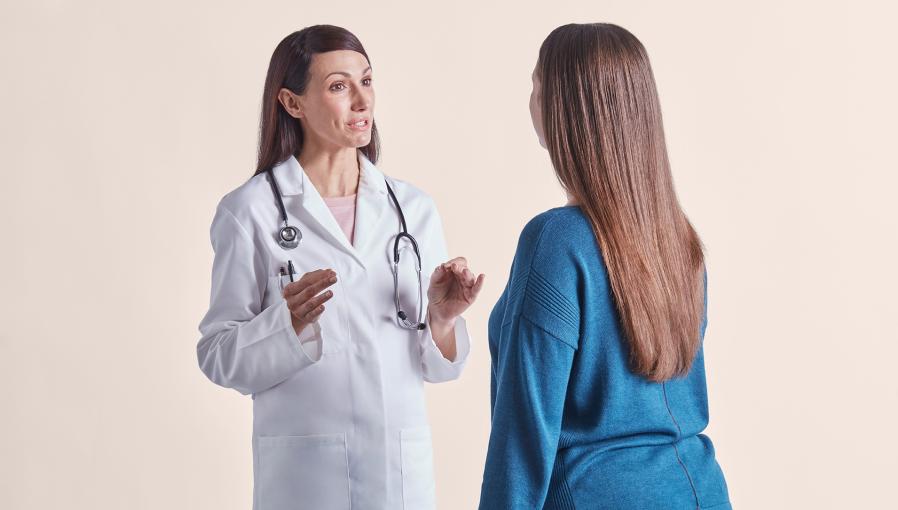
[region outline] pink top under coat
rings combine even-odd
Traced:
[[[324,202],[328,207],[349,241],[352,245],[354,236],[354,225],[356,202],[357,194],[340,197],[323,197]]]

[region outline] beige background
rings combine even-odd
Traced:
[[[452,255],[462,254],[489,277],[480,300],[467,315],[477,343],[462,380],[428,389],[440,508],[473,509],[478,499],[489,424],[489,356],[485,335],[487,315],[505,283],[519,230],[532,215],[564,202],[545,153],[536,142],[528,116],[529,77],[540,43],[552,28],[568,22],[612,21],[630,29],[648,46],[659,87],[676,184],[682,203],[706,244],[710,277],[710,324],[706,338],[712,436],[737,508],[881,508],[893,503],[898,460],[898,384],[895,377],[898,208],[896,204],[896,11],[870,2],[723,2],[557,1],[535,4],[478,2],[425,5],[372,2],[74,2],[47,0],[3,3],[0,13],[0,140],[3,231],[0,270],[0,509],[247,509],[251,503],[251,401],[208,382],[196,366],[197,325],[208,303],[211,251],[207,233],[217,199],[252,175],[262,86],[269,56],[282,36],[313,23],[344,25],[360,37],[373,59],[378,119],[385,147],[381,169],[430,191],[441,208]]]

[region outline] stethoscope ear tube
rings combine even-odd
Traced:
[[[399,232],[394,241],[394,255],[393,260],[394,264],[398,264],[399,260],[399,251],[398,247],[399,243],[402,238],[407,238],[411,242],[416,258],[417,265],[416,268],[419,272],[422,265],[417,243],[413,236],[412,236],[406,232]]]
[[[422,320],[423,308],[423,291],[421,279],[421,274],[422,262],[417,242],[413,236],[408,232],[405,218],[398,200],[389,183],[385,181],[386,183],[390,198],[395,205],[399,216],[402,230],[394,239],[393,254],[394,296],[396,310],[400,325],[407,329],[423,330],[427,327]],[[406,238],[411,242],[414,253],[415,253],[419,303],[417,321],[413,322],[408,319],[407,315],[401,308],[399,300],[398,271],[398,266],[400,258],[399,253],[399,243],[402,238]]]
[[[276,179],[273,173],[273,168],[269,168],[264,171],[268,174],[270,184],[272,188],[273,195],[275,196],[277,205],[280,213],[281,214],[281,218],[287,228],[287,220],[288,222],[286,211]]]
[[[418,304],[419,302],[417,321],[413,322],[409,319],[407,313],[403,311],[399,300],[398,263],[394,263],[392,267],[394,286],[394,303],[398,320],[401,327],[406,329],[423,330],[426,328],[426,324],[422,321],[423,309],[423,290],[421,276],[421,271],[419,268],[416,272],[418,288]]]

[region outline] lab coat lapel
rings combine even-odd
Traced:
[[[355,249],[362,254],[373,239],[385,237],[377,229],[389,201],[387,194],[386,185],[383,174],[360,151],[359,158],[361,172],[356,207],[354,234],[354,241]]]
[[[273,169],[283,196],[297,195],[303,211],[293,210],[294,213],[304,213],[299,218],[302,224],[313,230],[321,236],[323,240],[351,256],[362,265],[362,261],[342,230],[321,196],[294,156],[292,156]],[[302,243],[307,241],[301,241],[300,248],[302,248]]]

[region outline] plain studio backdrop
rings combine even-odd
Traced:
[[[357,33],[372,58],[383,151],[380,169],[429,191],[441,209],[451,255],[464,255],[488,279],[479,300],[466,315],[476,344],[462,379],[426,389],[434,441],[438,504],[444,510],[476,507],[489,430],[489,359],[486,318],[506,282],[519,231],[532,216],[564,202],[545,151],[539,147],[528,114],[530,76],[540,43],[554,27],[570,22],[613,22],[631,30],[648,48],[660,94],[675,183],[682,204],[706,245],[709,274],[709,326],[705,337],[712,437],[736,508],[879,508],[893,503],[898,461],[897,311],[898,209],[896,205],[896,11],[870,2],[652,3],[639,1],[382,3],[378,2],[4,2],[0,9],[2,244],[0,258],[0,509],[248,509],[251,504],[251,399],[209,383],[196,364],[197,325],[208,305],[212,254],[208,230],[217,201],[254,172],[261,92],[270,54],[283,36],[309,25],[328,22]]]

